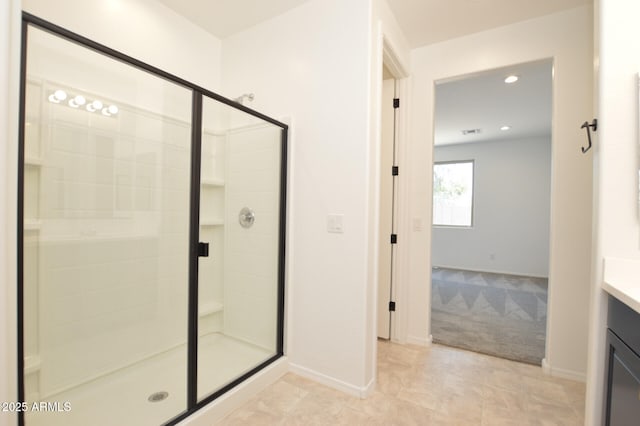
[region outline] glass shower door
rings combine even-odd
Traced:
[[[189,255],[191,116],[192,91],[29,25],[26,62],[23,181],[23,321],[24,397],[29,408],[24,418],[27,425],[158,425],[186,411],[187,363],[187,323]]]
[[[278,356],[281,349],[280,323],[281,301],[280,285],[281,263],[281,178],[281,162],[284,130],[278,126],[205,96],[202,109],[200,212],[200,241],[208,245],[208,256],[199,258],[199,272],[198,401],[220,392],[262,364]]]
[[[19,167],[18,226],[18,399],[27,408],[18,414],[18,426],[49,426],[174,425],[283,355],[286,125],[181,79],[24,13],[21,124]]]

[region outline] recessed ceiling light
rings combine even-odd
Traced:
[[[507,131],[511,129],[511,126],[510,126],[504,125],[506,126],[503,126],[499,129],[502,131]]]
[[[515,75],[509,75],[511,76],[507,76],[504,80],[505,83],[509,84],[516,83],[514,82],[518,81],[519,77]]]

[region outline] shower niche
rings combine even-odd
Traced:
[[[54,411],[26,411],[19,414],[20,425],[173,425],[283,356],[284,257],[287,125],[197,86],[24,13],[21,128],[19,170],[19,375],[18,400],[27,404],[56,403],[69,409]],[[237,217],[245,206],[253,211],[256,219],[250,228],[242,227]]]
[[[224,263],[225,205],[225,171],[226,163],[225,150],[227,135],[224,131],[204,128],[202,135],[201,190],[200,219],[200,240],[209,242],[209,256],[201,259],[199,269],[199,281],[207,283],[199,288],[199,335],[205,335],[214,332],[220,332],[224,327]]]

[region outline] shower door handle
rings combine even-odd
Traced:
[[[205,242],[199,242],[198,245],[198,257],[208,257],[209,255],[209,243]]]

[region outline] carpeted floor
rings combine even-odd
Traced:
[[[434,342],[518,361],[539,365],[544,357],[547,307],[547,278],[539,278],[440,268],[432,268],[432,334]]]

